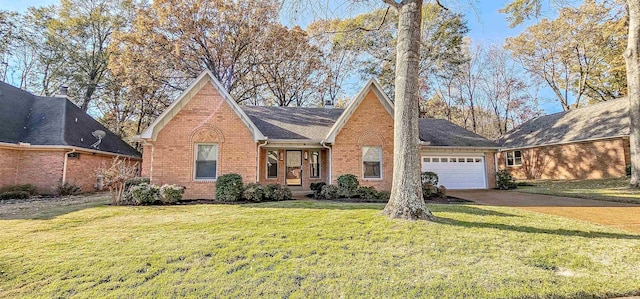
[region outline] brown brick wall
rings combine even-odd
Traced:
[[[523,166],[506,167],[506,152],[499,153],[499,169],[509,169],[516,179],[594,179],[620,177],[625,177],[626,153],[624,138],[575,143],[563,145],[547,146],[522,150]]]
[[[16,178],[17,168],[19,156],[19,151],[10,149],[0,149],[0,186],[12,185],[16,184]]]
[[[393,119],[385,109],[372,91],[369,91],[359,106],[336,137],[333,150],[332,180],[335,185],[337,177],[343,174],[353,174],[357,176],[361,185],[374,187],[379,190],[384,190],[388,191],[391,189],[393,169]],[[382,146],[382,179],[363,179],[362,166],[362,146]]]
[[[96,191],[95,185],[97,181],[96,170],[102,166],[106,167],[110,166],[114,158],[113,156],[90,153],[83,153],[81,152],[78,159],[74,159],[72,158],[67,160],[67,167],[66,182],[80,186],[83,192],[91,192]],[[129,161],[134,165],[141,162],[135,159]]]
[[[153,184],[178,184],[186,187],[185,198],[190,199],[204,198],[210,199],[215,197],[215,181],[194,181],[194,151],[196,143],[218,143],[218,153],[217,172],[218,176],[229,173],[237,173],[241,175],[245,183],[256,182],[256,162],[257,146],[250,131],[217,91],[211,84],[205,84],[159,133],[153,149],[153,158],[150,146],[145,146],[144,155],[143,175],[152,177]]]

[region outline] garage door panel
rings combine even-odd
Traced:
[[[446,156],[431,155],[422,157],[422,171],[431,171],[439,175],[439,185],[443,185],[448,189],[486,189],[486,175],[484,157],[464,156]]]

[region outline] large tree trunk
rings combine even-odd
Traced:
[[[394,155],[393,182],[390,199],[383,212],[393,218],[434,220],[433,216],[426,206],[422,196],[419,157],[419,145],[418,122],[419,104],[418,91],[420,50],[422,10],[422,0],[407,0],[395,5],[399,12],[395,89],[394,140]]]
[[[629,115],[630,119],[630,141],[631,175],[630,186],[636,188],[640,188],[640,93],[640,58],[639,54],[640,42],[640,0],[627,0],[629,21],[628,44],[627,48],[624,54],[626,65],[626,69],[628,94],[630,105]]]

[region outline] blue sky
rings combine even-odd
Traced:
[[[468,23],[470,30],[469,35],[475,42],[479,42],[485,44],[493,43],[498,44],[502,43],[506,37],[518,35],[531,23],[519,26],[515,28],[509,28],[504,15],[497,12],[510,0],[470,0],[473,4],[473,9],[467,4],[467,7],[451,7],[451,9],[463,11],[467,17]],[[298,17],[291,16],[291,13],[284,14],[280,17],[284,23],[288,25],[297,23],[304,27],[312,18],[341,17],[348,17],[371,9],[371,6],[355,6],[347,0],[342,0],[338,1],[331,1],[325,8],[320,4],[312,9],[305,9],[315,11],[314,16],[310,15],[298,15]],[[44,6],[57,3],[60,0],[0,0],[0,10],[9,10],[22,12],[31,6]],[[560,105],[550,101],[542,100],[539,104],[542,109],[547,113],[551,113],[560,111]],[[550,92],[542,89],[539,95],[544,98],[550,98],[554,95]],[[460,0],[460,4],[469,2]],[[445,1],[446,2],[452,3],[455,1]],[[344,12],[350,12],[346,16]],[[320,3],[325,1],[317,1]]]

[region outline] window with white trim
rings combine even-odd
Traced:
[[[217,168],[218,148],[218,144],[196,144],[195,163],[195,179],[200,180],[215,180],[217,177]]]
[[[522,155],[521,151],[517,151],[510,151],[506,153],[506,158],[507,166],[521,166],[522,164]]]
[[[267,173],[267,178],[277,178],[278,176],[278,153],[277,149],[272,151],[267,151],[267,167],[266,165]]]
[[[362,148],[363,166],[363,178],[381,178],[382,151],[382,147],[375,147],[367,146]]]
[[[320,178],[320,151],[311,151],[310,154],[310,178]]]

